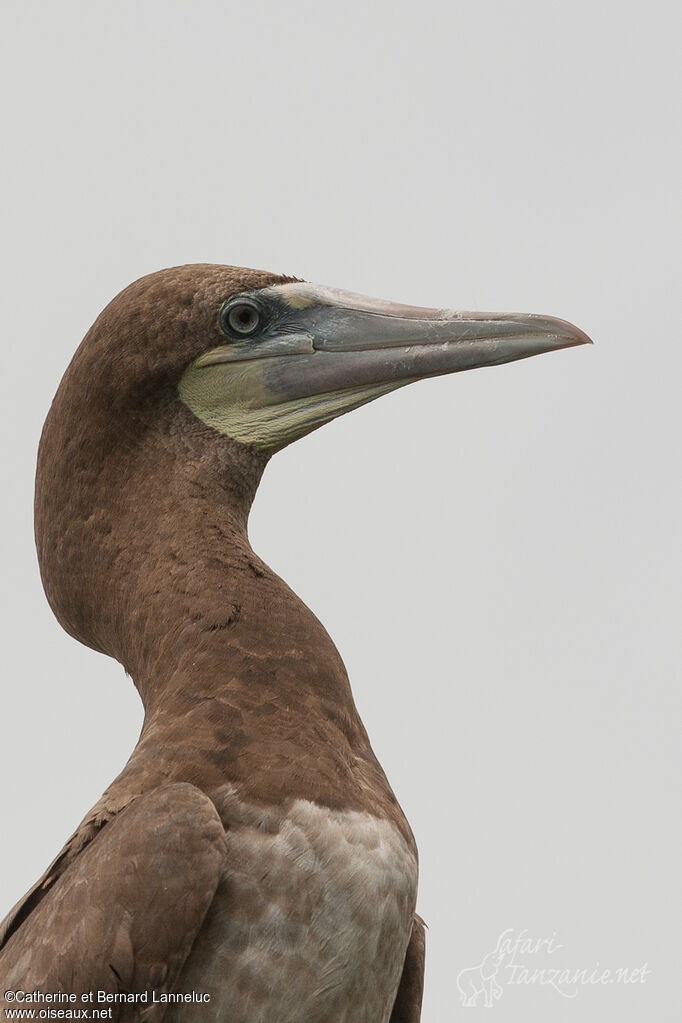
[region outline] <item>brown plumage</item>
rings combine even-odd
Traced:
[[[226,345],[219,312],[234,294],[285,296],[291,279],[237,268],[196,265],[164,271],[132,284],[105,309],[82,343],[68,368],[46,421],[39,453],[36,489],[36,535],[42,578],[51,607],[65,629],[80,641],[119,660],[136,684],[146,708],[142,735],[129,761],[34,888],[11,912],[0,929],[0,989],[126,993],[131,1001],[114,1003],[114,1019],[211,1020],[328,1023],[418,1023],[425,959],[423,927],[415,915],[416,853],[413,837],[358,718],[342,661],[322,625],[288,587],[253,553],[246,535],[249,510],[269,456],[282,442],[246,444],[209,425],[179,397],[183,373],[205,353],[221,348],[219,371],[237,349]],[[207,993],[211,1001],[200,1005],[150,999],[194,990]],[[312,304],[294,284],[295,299],[276,306],[276,319]],[[400,383],[449,368],[434,364],[417,373],[400,368]],[[282,362],[308,372],[310,354],[295,354]],[[538,351],[586,341],[575,332]],[[300,334],[307,337],[319,327],[317,312]],[[268,373],[278,369],[273,358],[261,360]],[[498,362],[536,352],[523,353],[478,361]],[[268,397],[283,384],[267,380]],[[132,1001],[147,991],[150,1002]]]

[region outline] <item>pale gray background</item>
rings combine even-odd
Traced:
[[[672,2],[305,3],[22,3],[4,5],[3,275],[2,786],[3,828],[0,908],[3,912],[29,887],[124,763],[141,727],[139,700],[119,666],[81,647],[60,631],[43,598],[33,549],[31,501],[36,444],[51,397],[77,343],[104,304],[131,279],[164,266],[199,260],[261,267],[409,303],[552,313],[575,321],[595,338],[595,346],[409,387],[323,429],[278,456],[268,469],[251,521],[253,544],[317,612],[341,648],[372,740],[419,839],[422,873],[419,906],[430,927],[424,1023],[473,1018],[486,1010],[461,1008],[452,987],[459,969],[477,964],[508,926],[564,944],[546,965],[576,968],[650,965],[646,985],[586,987],[571,1001],[544,986],[505,987],[495,1020],[678,1020],[679,962],[676,729],[680,599],[680,109],[679,6]]]

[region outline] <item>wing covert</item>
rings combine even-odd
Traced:
[[[63,991],[81,996],[90,991],[122,992],[171,991],[216,892],[225,858],[225,831],[212,801],[196,787],[185,783],[164,785],[136,798],[101,829],[81,851],[12,934],[0,954],[0,990]],[[138,1019],[126,1005],[114,1006],[114,1020]],[[158,1015],[142,1006],[148,1019],[161,1019],[165,1005],[157,1005]]]

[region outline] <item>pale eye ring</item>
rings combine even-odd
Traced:
[[[248,337],[256,332],[261,322],[261,313],[257,304],[251,300],[241,299],[234,302],[225,304],[221,310],[220,317],[220,324],[223,331],[228,335],[240,337]]]

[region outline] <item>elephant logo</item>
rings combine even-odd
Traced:
[[[502,997],[503,989],[496,978],[506,952],[495,949],[484,957],[480,964],[476,966],[460,970],[456,979],[457,986],[461,1002],[464,1007],[475,1007],[478,1003],[479,998],[482,994],[485,1007],[493,1007],[495,1001]]]

